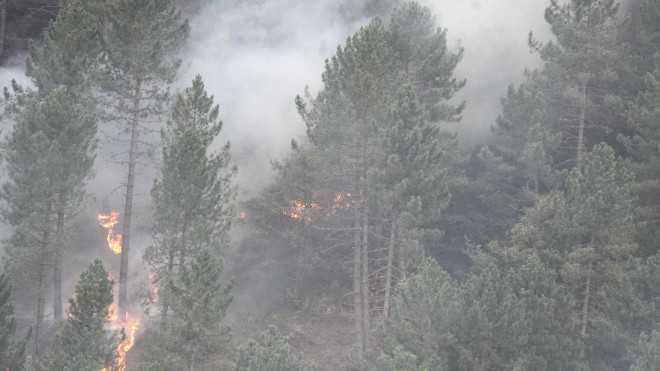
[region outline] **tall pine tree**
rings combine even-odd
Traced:
[[[161,133],[163,144],[163,161],[160,178],[155,181],[152,191],[154,214],[153,233],[157,242],[144,251],[144,258],[155,274],[155,282],[161,283],[162,321],[165,326],[171,299],[168,286],[170,281],[177,282],[182,269],[203,249],[209,249],[215,254],[226,254],[229,242],[228,231],[235,216],[233,203],[238,189],[230,183],[237,171],[235,167],[227,169],[230,158],[228,141],[218,153],[212,153],[210,148],[222,128],[222,122],[218,120],[219,106],[213,104],[213,97],[207,95],[201,76],[198,75],[184,92],[178,95],[166,128]]]
[[[358,350],[369,349],[371,338],[371,315],[375,305],[371,287],[382,278],[374,276],[372,268],[385,264],[391,267],[393,258],[377,256],[381,242],[373,236],[398,228],[402,221],[393,222],[393,215],[404,212],[402,204],[411,202],[410,194],[401,194],[397,210],[384,206],[380,182],[387,165],[388,157],[392,154],[391,170],[411,167],[409,174],[404,171],[398,175],[414,177],[421,167],[428,165],[438,170],[438,156],[451,141],[444,141],[438,132],[423,124],[428,120],[457,121],[463,105],[451,105],[447,101],[464,83],[453,78],[453,71],[462,54],[449,53],[446,47],[445,31],[436,28],[434,19],[429,9],[412,2],[394,11],[390,24],[386,27],[378,17],[348,39],[327,62],[323,77],[324,88],[315,98],[296,98],[298,109],[308,128],[309,145],[304,149],[316,154],[313,158],[323,159],[313,179],[317,186],[318,204],[324,205],[339,201],[347,206],[329,214],[326,226],[337,246],[345,247],[352,258],[353,298],[355,343]],[[397,179],[392,175],[390,192],[394,191],[395,183],[411,182],[411,189],[424,188],[424,182],[441,174],[435,173],[415,179]],[[422,200],[423,210],[442,210],[444,201],[442,196],[435,199],[412,200],[411,211]],[[390,239],[394,245],[406,239],[413,245],[418,243],[399,231]],[[410,144],[418,153],[409,155],[400,150]],[[391,270],[383,281],[392,290]],[[391,109],[397,109],[398,113],[390,115]],[[401,143],[392,146],[391,140]],[[437,191],[444,193],[442,185]],[[411,144],[416,138],[420,143]]]
[[[96,145],[96,118],[75,102],[67,92],[58,89],[50,93],[41,100],[31,99],[18,117],[13,130],[2,144],[8,170],[8,180],[3,186],[2,197],[6,203],[2,211],[3,220],[14,227],[11,237],[5,240],[9,271],[19,284],[34,293],[37,300],[36,311],[35,350],[38,354],[42,332],[45,306],[46,277],[57,267],[68,243],[65,226],[81,206],[86,194],[83,188],[91,173]]]
[[[118,0],[109,3],[106,11],[107,25],[104,35],[105,51],[108,57],[108,73],[105,80],[105,88],[113,94],[110,103],[120,122],[124,123],[129,137],[125,142],[129,144],[128,150],[126,191],[122,227],[122,247],[120,263],[118,309],[120,319],[125,319],[128,305],[127,298],[128,268],[135,181],[139,156],[143,153],[140,144],[146,140],[138,138],[149,126],[148,118],[163,113],[163,103],[167,97],[168,85],[175,78],[180,62],[177,54],[188,36],[189,28],[187,21],[181,21],[180,12],[173,5],[171,0]]]

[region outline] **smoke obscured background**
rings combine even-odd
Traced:
[[[374,16],[382,14],[385,20],[393,1],[376,2],[367,0],[341,2],[330,0],[307,2],[287,0],[226,1],[218,0],[212,2],[191,20],[192,33],[189,47],[183,56],[184,67],[179,87],[188,85],[195,74],[201,74],[209,91],[220,105],[224,128],[217,145],[231,141],[233,158],[239,163],[239,180],[244,196],[257,191],[269,177],[271,159],[277,158],[288,150],[292,138],[304,134],[305,128],[295,109],[294,96],[303,94],[307,85],[313,96],[319,91],[325,59],[332,57],[337,47]],[[470,142],[486,140],[500,108],[499,98],[505,96],[507,85],[521,81],[524,69],[541,65],[538,57],[530,53],[527,44],[528,33],[532,30],[540,41],[546,40],[550,33],[542,15],[547,4],[543,1],[509,0],[500,1],[428,0],[421,3],[430,7],[437,16],[438,26],[447,29],[448,46],[455,52],[461,47],[465,49],[463,61],[457,66],[456,77],[468,79],[466,87],[456,96],[456,100],[468,100],[462,123],[447,125],[448,130],[458,132],[460,140]]]

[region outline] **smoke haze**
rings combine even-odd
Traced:
[[[271,159],[279,157],[288,150],[291,138],[302,135],[305,129],[292,101],[297,94],[303,94],[307,85],[314,96],[319,91],[325,59],[332,56],[338,46],[376,14],[368,11],[346,14],[350,11],[364,10],[367,6],[353,3],[349,7],[332,1],[302,2],[294,0],[266,0],[238,2],[214,1],[191,20],[192,32],[190,46],[183,57],[186,64],[178,87],[187,86],[197,73],[203,76],[207,89],[221,106],[221,117],[225,125],[217,146],[231,140],[233,157],[239,164],[239,182],[243,191],[248,195],[259,189],[268,178]],[[550,33],[542,16],[547,2],[522,0],[492,1],[439,0],[422,2],[436,13],[438,26],[447,29],[448,46],[454,53],[462,46],[466,54],[456,70],[457,78],[467,78],[467,85],[456,97],[457,101],[468,100],[462,123],[447,125],[448,130],[457,131],[462,141],[482,141],[489,136],[489,130],[500,110],[500,97],[505,96],[507,85],[521,81],[524,69],[541,65],[538,57],[529,53],[526,37],[531,29],[540,40],[546,40]]]

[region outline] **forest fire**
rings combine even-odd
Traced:
[[[108,230],[107,240],[109,248],[116,254],[121,254],[122,238],[122,234],[116,234],[113,229],[114,225],[118,222],[117,218],[119,214],[118,212],[112,212],[108,215],[99,214],[98,216],[99,224]]]
[[[152,272],[148,277],[150,281],[153,288],[148,296],[146,300],[146,304],[152,304],[157,302],[158,295],[159,289],[158,285],[154,282],[153,281],[153,280],[155,276]],[[141,288],[145,288],[145,284],[141,284]]]
[[[304,217],[306,221],[311,221],[311,217],[306,215],[308,209],[320,209],[319,205],[313,202],[308,202],[304,203],[300,201],[296,200],[291,200],[293,201],[289,201],[289,206],[284,209],[283,212],[284,214],[294,219],[298,219],[302,220]]]
[[[140,319],[132,318],[127,311],[125,320],[119,320],[117,314],[117,308],[111,312],[109,320],[111,328],[115,330],[125,329],[126,333],[126,338],[119,344],[115,350],[117,357],[112,369],[122,371],[126,370],[126,355],[133,346],[135,341],[135,336],[140,323]],[[111,212],[110,215],[99,214],[98,217],[99,224],[108,230],[107,240],[109,248],[116,254],[121,254],[122,235],[114,232],[113,227],[118,221],[119,212]],[[105,367],[102,371],[108,371]],[[109,279],[114,279],[111,275]]]
[[[117,321],[117,316],[114,312],[110,318],[112,322],[112,328],[116,330],[125,329],[130,329],[125,338],[118,346],[115,351],[117,357],[113,366],[113,370],[125,371],[126,367],[126,356],[128,352],[133,346],[135,342],[135,336],[140,323],[139,320],[131,318],[127,312],[126,315],[126,321]],[[105,367],[102,371],[108,371]]]
[[[296,200],[291,200],[288,205],[283,211],[284,214],[294,219],[304,220],[308,222],[312,220],[312,214],[317,214],[322,209],[318,204],[312,201],[307,202],[303,202]],[[333,199],[332,203],[328,208],[327,217],[331,216],[341,209],[347,209],[358,202],[354,196],[350,192],[340,191]],[[360,194],[360,198],[359,202],[363,201],[362,191]]]

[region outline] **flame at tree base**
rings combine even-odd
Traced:
[[[135,343],[135,334],[140,324],[140,320],[134,319],[129,317],[128,313],[126,313],[126,321],[116,321],[112,326],[117,330],[122,328],[129,329],[125,339],[119,344],[115,350],[117,357],[113,366],[113,370],[117,370],[122,371],[126,370],[126,355]],[[109,371],[105,367],[102,371]]]
[[[133,346],[135,342],[135,337],[141,320],[130,318],[127,312],[125,321],[117,320],[117,316],[115,314],[111,319],[112,323],[111,328],[115,330],[119,330],[124,329],[126,333],[126,337],[117,347],[114,352],[118,355],[113,365],[112,370],[125,371],[126,367],[126,356],[128,352]],[[104,368],[100,371],[108,371],[108,368]]]
[[[114,352],[117,356],[110,370],[125,371],[126,369],[126,356],[128,352],[134,345],[137,331],[141,320],[136,318],[132,318],[127,311],[126,313],[125,320],[119,320],[117,314],[117,310],[112,310],[109,319],[109,325],[112,330],[116,330],[118,331],[124,329],[125,337],[121,343],[117,347]],[[104,368],[100,371],[108,371],[108,368]],[[108,279],[113,279],[111,274]]]

